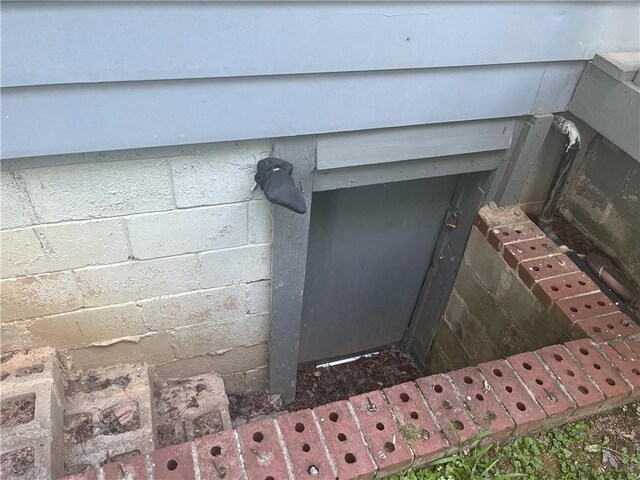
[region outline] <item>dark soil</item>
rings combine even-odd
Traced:
[[[558,214],[553,217],[552,226],[554,231],[560,240],[568,247],[577,253],[583,255],[585,255],[594,251],[599,251],[591,241],[561,215]]]
[[[418,378],[421,374],[410,357],[398,349],[390,349],[369,357],[362,357],[357,360],[339,365],[319,368],[311,366],[298,370],[296,396],[293,402],[283,406],[277,397],[261,392],[229,396],[231,419],[235,421],[242,419],[250,420],[260,416],[273,414],[283,410],[294,411],[310,408],[340,400],[345,400],[352,396],[391,386]]]
[[[6,400],[2,402],[0,413],[0,426],[5,427],[13,427],[17,425],[30,423],[34,419],[35,409],[35,396],[13,400]]]
[[[5,453],[0,456],[0,477],[5,478],[10,475],[19,476],[25,476],[34,464],[34,447],[26,447],[21,449]]]
[[[64,425],[65,443],[68,445],[73,445],[86,442],[94,436],[93,431],[93,415],[90,413],[79,413],[75,414],[66,415],[64,419]]]
[[[90,373],[69,381],[65,392],[66,396],[71,396],[79,392],[90,393],[95,391],[107,389],[112,385],[116,385],[122,388],[126,388],[131,381],[131,377],[129,375],[121,376],[114,378],[104,378],[94,372],[88,372]]]

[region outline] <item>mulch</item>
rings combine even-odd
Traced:
[[[315,407],[336,401],[347,399],[352,396],[391,386],[418,378],[421,374],[410,357],[398,349],[390,349],[369,357],[362,357],[354,361],[338,365],[319,368],[312,366],[306,367],[298,371],[297,380],[296,397],[290,404],[282,405],[271,396],[263,392],[256,392],[243,395],[229,395],[230,413],[233,420],[240,418],[250,419],[265,415],[271,415],[283,410],[291,412]]]

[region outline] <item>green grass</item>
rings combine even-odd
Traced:
[[[424,468],[392,476],[389,480],[499,480],[513,478],[520,478],[528,480],[629,480],[640,479],[640,452],[638,448],[640,405],[629,405],[613,413],[587,419],[529,437],[525,437],[505,445],[477,447],[470,450],[461,450],[456,454],[436,461]]]

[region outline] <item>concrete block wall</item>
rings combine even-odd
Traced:
[[[498,243],[498,238],[488,239],[478,226],[473,226],[454,286],[442,318],[436,331],[429,361],[429,371],[433,373],[444,372],[501,358],[521,352],[565,341],[569,338],[568,330],[559,327],[533,293],[522,281],[516,272],[495,248]],[[533,225],[520,209],[502,209],[499,214],[516,224],[508,234],[515,241],[529,241],[544,237],[543,232]],[[493,211],[486,207],[480,214],[493,215]]]
[[[272,153],[272,143],[268,140],[253,141],[7,160],[2,161],[1,269],[1,329],[3,350],[49,345],[58,349],[68,368],[77,369],[140,361],[157,364],[159,373],[164,376],[193,375],[213,368],[223,376],[231,392],[264,387],[267,373],[272,237],[271,207],[259,190],[251,192],[256,162]]]

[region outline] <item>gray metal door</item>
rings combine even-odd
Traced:
[[[338,358],[373,350],[402,340],[413,311],[455,188],[458,176],[441,177],[319,192],[313,194],[299,351],[299,363]]]

